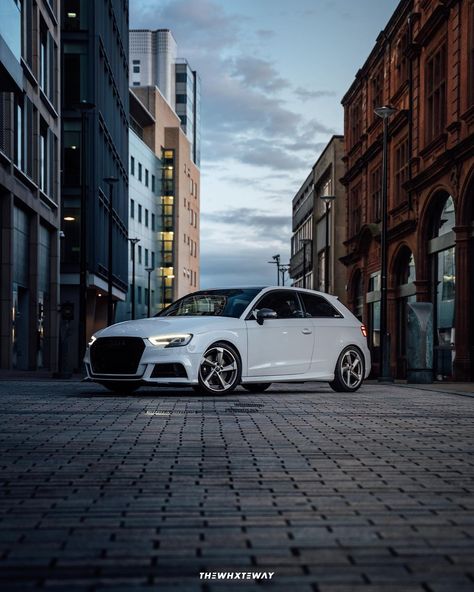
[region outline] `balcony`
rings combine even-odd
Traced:
[[[303,275],[303,263],[304,249],[300,248],[290,259],[290,267],[289,274],[291,278],[299,277]],[[307,272],[312,266],[312,251],[311,246],[306,246],[306,263],[305,267]]]

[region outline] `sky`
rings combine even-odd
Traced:
[[[201,77],[201,288],[247,285],[276,285],[276,266],[268,263],[274,254],[280,254],[282,263],[289,263],[291,231],[291,206],[293,198],[332,135],[343,133],[343,112],[340,102],[374,45],[377,36],[387,23],[399,0],[172,0],[130,0],[130,28],[169,28],[177,41],[179,57],[185,57]]]

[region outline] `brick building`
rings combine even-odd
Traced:
[[[433,357],[435,378],[463,380],[474,380],[474,232],[474,0],[401,0],[385,29],[380,34],[372,51],[342,101],[345,113],[346,171],[343,180],[347,190],[348,216],[347,253],[342,259],[347,267],[349,305],[368,326],[375,373],[378,366],[380,297],[380,212],[382,165],[382,121],[374,113],[374,107],[389,104],[398,110],[389,122],[388,223],[388,329],[391,335],[391,367],[393,375],[403,379],[406,372],[406,308],[409,301],[433,302]]]

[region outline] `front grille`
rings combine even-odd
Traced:
[[[96,374],[136,374],[141,357],[145,347],[144,341],[140,338],[134,337],[103,337],[96,340],[92,345],[90,351],[92,371]]]
[[[185,369],[183,365],[179,363],[164,363],[160,364],[155,364],[153,371],[150,378],[187,378],[187,374]]]

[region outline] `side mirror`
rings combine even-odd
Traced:
[[[277,318],[277,314],[274,310],[267,308],[263,308],[253,313],[256,319],[256,320],[259,325],[263,325],[265,319],[276,318]]]

